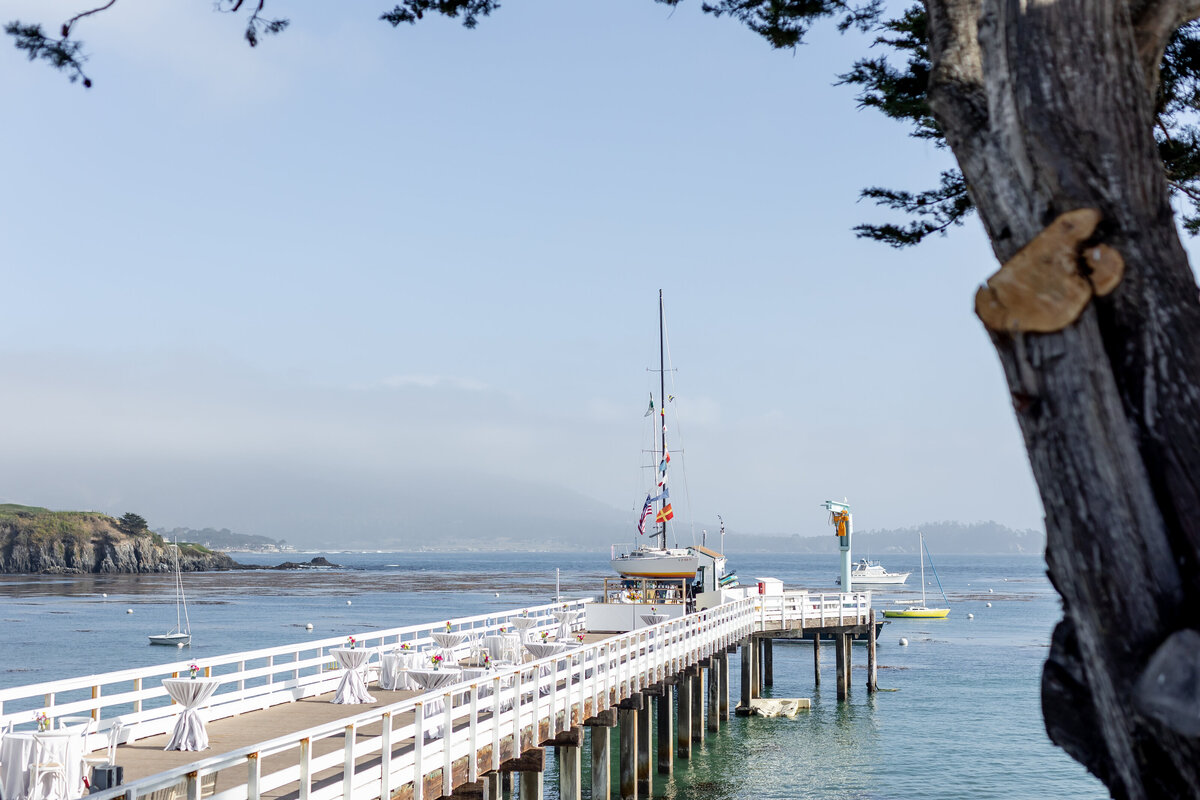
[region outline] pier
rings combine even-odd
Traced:
[[[827,594],[787,591],[772,595],[755,595],[623,633],[570,632],[577,645],[556,655],[490,671],[427,694],[370,688],[375,704],[340,705],[329,702],[345,671],[332,668],[330,651],[347,643],[342,637],[205,659],[203,674],[221,683],[199,712],[207,724],[211,748],[201,752],[163,751],[180,710],[163,689],[162,680],[188,674],[188,661],[0,690],[0,726],[28,730],[38,712],[50,718],[91,717],[85,750],[104,751],[115,724],[118,728],[116,763],[125,769],[124,784],[88,797],[163,800],[410,800],[500,798],[506,787],[517,784],[522,800],[542,798],[546,747],[556,748],[562,799],[581,800],[583,784],[582,747],[585,734],[591,741],[591,797],[648,798],[656,774],[671,774],[674,757],[690,759],[693,745],[718,732],[730,715],[729,655],[741,650],[741,682],[735,713],[748,713],[763,687],[773,683],[773,640],[832,635],[837,661],[838,699],[850,694],[851,636],[868,634],[868,692],[874,689],[874,619],[869,592]],[[479,636],[524,626],[535,636],[561,631],[560,611],[587,612],[586,599],[355,635],[357,646],[380,652],[404,647],[429,652],[436,633],[448,630]],[[619,776],[608,774],[613,747],[619,752]]]

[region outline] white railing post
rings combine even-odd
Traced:
[[[518,758],[521,754],[520,734],[521,730],[521,709],[522,679],[523,667],[518,667],[514,674],[513,724],[513,757]]]
[[[307,737],[300,739],[299,788],[299,796],[300,800],[308,800],[311,790],[311,740]]]
[[[559,661],[556,655],[551,663],[550,710],[550,732],[551,736],[556,736],[558,731],[557,721],[558,699],[557,687],[559,680]]]
[[[353,796],[353,783],[355,763],[356,726],[353,722],[344,726],[344,755],[343,778],[343,798],[350,800]]]
[[[381,719],[381,752],[380,756],[381,770],[380,795],[381,800],[386,800],[391,797],[391,768],[393,744],[392,739],[393,730],[392,723],[392,713],[384,712]]]
[[[413,800],[423,800],[424,770],[424,705],[423,701],[417,701],[415,707],[414,759]]]
[[[260,784],[261,780],[261,761],[258,752],[247,755],[247,800],[260,800],[261,792]]]
[[[453,761],[451,744],[453,729],[453,709],[454,695],[447,691],[444,696],[443,729],[441,744],[443,751],[443,796],[449,796],[452,792],[452,765]]]
[[[492,731],[492,749],[491,770],[495,771],[499,769],[501,763],[500,752],[500,722],[502,705],[501,704],[502,680],[496,676],[493,680],[493,704],[491,725]]]
[[[472,683],[470,693],[469,749],[468,758],[468,783],[475,783],[478,779],[478,734],[479,716],[478,699],[479,689],[478,684]]]

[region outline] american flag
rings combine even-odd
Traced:
[[[647,497],[639,519],[638,526],[639,535],[644,535],[647,520],[653,514],[652,500],[649,494]]]

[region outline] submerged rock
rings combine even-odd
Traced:
[[[263,567],[267,569],[282,570],[293,570],[323,568],[342,568],[342,566],[328,561],[325,557],[316,557],[307,562],[285,562],[273,567]]]

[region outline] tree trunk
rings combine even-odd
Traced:
[[[1041,686],[1048,735],[1123,798],[1200,796],[1200,656],[1186,612],[1200,609],[1200,313],[1197,288],[1175,227],[1167,186],[1153,137],[1153,76],[1164,45],[1162,19],[1184,20],[1182,3],[1127,3],[1103,0],[927,0],[933,73],[928,97],[962,169],[998,260],[1005,263],[1062,213],[1081,208],[1098,208],[1103,218],[1089,242],[1115,247],[1125,261],[1125,277],[1110,295],[1093,298],[1076,320],[1055,333],[992,332],[1045,509],[1049,576],[1064,600],[1064,617],[1055,631]]]

